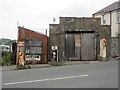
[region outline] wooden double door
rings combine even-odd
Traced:
[[[67,59],[76,60],[96,60],[96,41],[95,34],[93,33],[81,33],[75,34],[71,33],[73,34],[66,34],[65,37],[65,55]]]

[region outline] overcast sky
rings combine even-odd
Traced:
[[[53,18],[56,18],[56,23],[59,23],[59,17],[91,17],[93,13],[94,13],[118,0],[0,0],[0,37],[1,38],[17,39],[17,22],[19,22],[19,25],[29,29],[33,29],[33,30],[45,33],[45,30],[43,29],[49,29],[49,24],[52,24],[53,22]]]

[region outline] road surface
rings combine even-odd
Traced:
[[[2,73],[2,87],[5,88],[118,88],[118,61],[107,61],[105,62],[99,62],[88,64],[71,65],[55,67],[43,68],[31,69],[27,70],[11,71],[7,71]]]

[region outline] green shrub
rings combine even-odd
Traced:
[[[3,65],[9,65],[11,62],[12,54],[10,53],[4,53],[4,55],[2,57],[2,61]]]
[[[54,61],[50,63],[50,65],[55,66],[62,66],[62,63]]]
[[[15,69],[17,70],[23,70],[28,68],[25,66],[20,66]]]

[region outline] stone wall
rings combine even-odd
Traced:
[[[116,57],[120,56],[120,37],[112,37],[111,40],[111,56],[115,58]]]
[[[118,54],[120,58],[120,36],[117,38],[119,38],[118,41]]]

